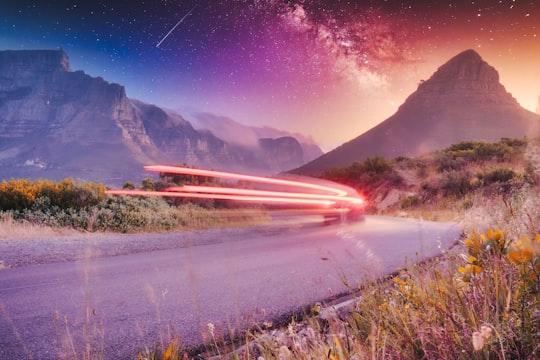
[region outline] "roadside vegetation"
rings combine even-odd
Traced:
[[[492,143],[476,141],[461,142],[439,151],[414,158],[400,157],[394,159],[370,158],[360,163],[354,163],[347,167],[330,170],[320,175],[323,178],[346,184],[356,188],[366,199],[368,203],[367,213],[422,217],[431,220],[452,219],[478,203],[482,203],[486,199],[507,199],[520,190],[535,187],[539,180],[539,176],[529,157],[527,139],[515,139],[503,138],[500,142]],[[538,147],[538,140],[531,142],[531,147]]]
[[[465,234],[454,247],[439,257],[420,263],[410,259],[405,269],[398,269],[389,277],[360,285],[350,284],[352,301],[340,308],[324,304],[313,304],[301,314],[294,314],[284,323],[264,323],[240,336],[216,324],[209,324],[205,336],[209,340],[203,353],[193,353],[181,347],[181,340],[157,344],[155,348],[139,353],[139,359],[192,359],[203,358],[226,359],[496,359],[540,359],[540,191],[538,173],[540,166],[539,152],[531,154],[529,141],[522,139],[502,139],[499,143],[465,142],[423,157],[391,159],[375,158],[340,169],[330,170],[321,177],[355,187],[368,199],[370,213],[420,217],[431,220],[451,219],[462,224]],[[538,141],[531,145],[538,150]]]
[[[226,227],[260,223],[266,219],[264,213],[258,209],[233,208],[224,203],[218,203],[211,201],[191,201],[169,200],[158,197],[109,196],[105,194],[106,188],[103,184],[78,181],[69,178],[58,182],[43,180],[14,179],[0,183],[0,238],[32,236],[39,234],[59,235],[80,232],[119,232],[123,233],[172,231],[186,229],[201,229]],[[168,185],[160,181],[155,183],[150,179],[144,179],[139,187],[150,191]],[[133,183],[125,183],[124,188],[137,188]]]

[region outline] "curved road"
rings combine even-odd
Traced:
[[[216,332],[223,326],[241,329],[288,314],[306,305],[345,293],[363,281],[379,277],[405,265],[406,259],[416,260],[436,255],[453,244],[461,232],[455,224],[379,217],[366,217],[365,221],[352,224],[293,226],[285,230],[261,233],[254,232],[233,240],[126,255],[86,259],[0,270],[0,359],[35,359],[82,358],[86,350],[92,358],[131,359],[146,346],[152,348],[157,340],[166,340],[172,335],[178,335],[183,345],[192,346],[199,344],[208,336],[207,323],[215,324]],[[193,244],[198,239],[194,231]]]

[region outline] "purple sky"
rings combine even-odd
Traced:
[[[128,96],[169,108],[178,109],[189,119],[189,112],[201,111],[227,116],[247,125],[267,125],[311,136],[327,150],[359,135],[394,113],[405,99],[442,64],[461,51],[472,48],[499,71],[503,84],[526,109],[536,110],[540,93],[540,5],[535,1],[504,0],[452,1],[296,1],[272,0],[100,1],[60,1],[0,0],[0,49],[48,49],[63,48],[69,55],[72,68],[125,86]]]

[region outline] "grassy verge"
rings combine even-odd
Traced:
[[[259,209],[211,209],[194,206],[187,205],[178,207],[172,207],[155,212],[149,210],[145,212],[135,212],[130,216],[126,216],[126,212],[121,212],[116,215],[108,209],[97,209],[93,212],[71,212],[69,219],[39,212],[27,213],[22,218],[20,214],[15,215],[11,212],[0,212],[0,239],[8,239],[65,236],[91,232],[116,232],[129,233],[175,231],[209,229],[216,229],[257,225],[267,222],[269,218],[265,212]],[[73,224],[79,218],[78,226]]]
[[[71,235],[79,234],[79,231],[69,228],[55,228],[39,224],[35,224],[27,221],[15,221],[11,213],[2,213],[0,216],[0,239],[14,239],[38,237],[49,237]]]

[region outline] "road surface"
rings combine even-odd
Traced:
[[[380,217],[366,217],[365,221],[352,224],[295,226],[286,229],[246,232],[238,238],[219,241],[219,232],[214,232],[215,240],[196,245],[199,232],[191,232],[193,245],[117,256],[90,256],[71,261],[25,266],[0,270],[0,359],[37,359],[82,358],[85,352],[93,358],[118,359],[132,359],[146,346],[152,348],[157,342],[177,335],[184,346],[195,346],[208,336],[207,324],[212,323],[218,332],[221,327],[243,329],[293,312],[306,305],[352,291],[361,281],[379,277],[405,265],[407,259],[415,260],[436,255],[453,244],[461,232],[455,224]],[[88,244],[87,254],[92,254],[92,245]]]

